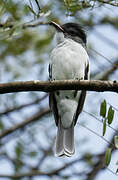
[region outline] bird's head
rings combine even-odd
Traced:
[[[56,32],[61,32],[63,33],[65,38],[70,38],[77,42],[83,43],[86,44],[86,36],[85,32],[81,26],[79,24],[75,23],[68,23],[61,25],[58,24],[52,21],[51,20],[50,25],[51,25],[58,31]]]

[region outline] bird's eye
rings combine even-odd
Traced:
[[[71,35],[75,35],[75,33],[73,30],[71,31],[70,32]]]

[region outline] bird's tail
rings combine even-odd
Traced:
[[[55,155],[56,156],[65,156],[63,155],[70,157],[74,154],[75,151],[74,146],[74,123],[72,123],[72,124],[69,128],[65,129],[64,129],[62,125],[61,120],[59,120],[58,127],[57,135],[56,140]]]

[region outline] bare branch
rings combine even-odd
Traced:
[[[39,0],[35,0],[36,3],[40,12],[41,9],[40,5],[38,1]]]
[[[96,0],[100,3],[101,3],[114,6],[118,7],[118,3],[117,2],[113,0],[114,1],[108,0]]]
[[[26,177],[41,176],[39,175],[44,176],[50,176],[57,175],[61,171],[67,168],[73,164],[74,164],[81,161],[82,160],[84,159],[82,158],[83,159],[78,158],[77,159],[72,161],[68,163],[67,163],[61,167],[57,169],[50,172],[43,172],[39,170],[35,170],[33,171],[20,174],[13,175],[1,174],[0,173],[0,177],[5,178],[19,178]]]
[[[22,26],[23,30],[25,28],[31,28],[36,27],[40,25],[49,25],[51,23],[47,22],[43,22],[39,21],[38,22],[36,21],[35,23],[35,20],[33,24],[33,22],[29,23],[31,22],[23,24]]]
[[[94,180],[94,179],[98,173],[101,169],[104,169],[104,153],[99,156],[99,161],[98,162],[94,164],[93,170],[89,173],[88,174],[87,178],[85,179],[88,180]]]
[[[43,22],[34,20],[34,21],[29,22],[22,24],[18,25],[20,26],[24,29],[27,28],[31,28],[36,27],[40,25],[49,25],[49,22]],[[12,22],[8,24],[6,24],[0,23],[0,28],[15,28],[15,26]]]
[[[117,50],[118,48],[118,43],[114,43],[116,42],[112,40],[108,37],[107,37],[98,31],[96,30],[94,30],[94,35],[95,33],[98,38],[99,38],[104,42],[105,42],[111,46],[115,49]]]
[[[93,78],[97,80],[107,80],[112,73],[118,69],[118,67],[115,66],[118,66],[118,60],[115,62],[114,62],[113,66],[107,69],[106,71],[102,72],[96,74]]]
[[[113,64],[115,63],[113,62],[108,58],[99,52],[92,48],[89,49],[91,50],[96,53],[96,54],[100,56],[106,60],[114,67],[118,69],[118,65],[117,64]]]
[[[0,116],[4,115],[8,115],[8,114],[13,112],[16,111],[20,110],[29,106],[31,106],[37,104],[38,104],[45,99],[48,95],[49,94],[45,94],[44,96],[40,98],[35,100],[32,102],[21,105],[10,108],[5,110],[6,111],[0,112]]]
[[[92,81],[86,80],[63,80],[47,81],[43,81],[36,80],[32,81],[24,81],[12,82],[0,84],[0,94],[10,93],[19,92],[26,92],[35,91],[52,92],[58,90],[81,90],[94,91],[101,92],[108,91],[117,92],[118,94],[118,82],[114,81],[109,81],[91,80]]]
[[[103,58],[108,62],[111,63],[109,64],[113,66],[111,66],[107,69],[106,70],[101,72],[102,71],[95,73],[97,74],[92,75],[92,79],[95,80],[93,79],[98,80],[108,80],[109,76],[116,70],[118,69],[118,60],[117,58],[114,62],[114,60],[110,60],[110,59],[104,56],[104,55],[92,48],[89,49],[98,55]]]
[[[12,127],[8,129],[3,131],[0,135],[0,139],[3,139],[1,138],[5,137],[10,134],[16,131],[16,130],[24,128],[25,126],[38,120],[44,116],[45,115],[50,113],[51,111],[51,110],[47,108],[48,109],[44,109],[40,110],[41,111],[35,114],[35,115],[30,118],[29,118],[18,124],[13,126],[14,127]]]

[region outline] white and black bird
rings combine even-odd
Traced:
[[[85,80],[89,79],[89,58],[86,49],[86,35],[84,31],[80,25],[75,23],[68,23],[61,25],[58,24],[54,22],[52,22],[49,24],[54,26],[56,30],[56,35],[57,43],[56,47],[52,50],[50,58],[49,71],[49,76],[50,80]],[[69,90],[60,90],[62,91],[57,91],[49,93],[49,98],[50,108],[51,108],[54,115],[55,121],[58,128],[56,140],[55,155],[58,156],[62,156],[64,155],[69,157],[73,155],[75,151],[74,144],[74,127],[77,121],[78,117],[82,110],[84,104],[86,93],[86,91],[82,90],[83,91]]]

